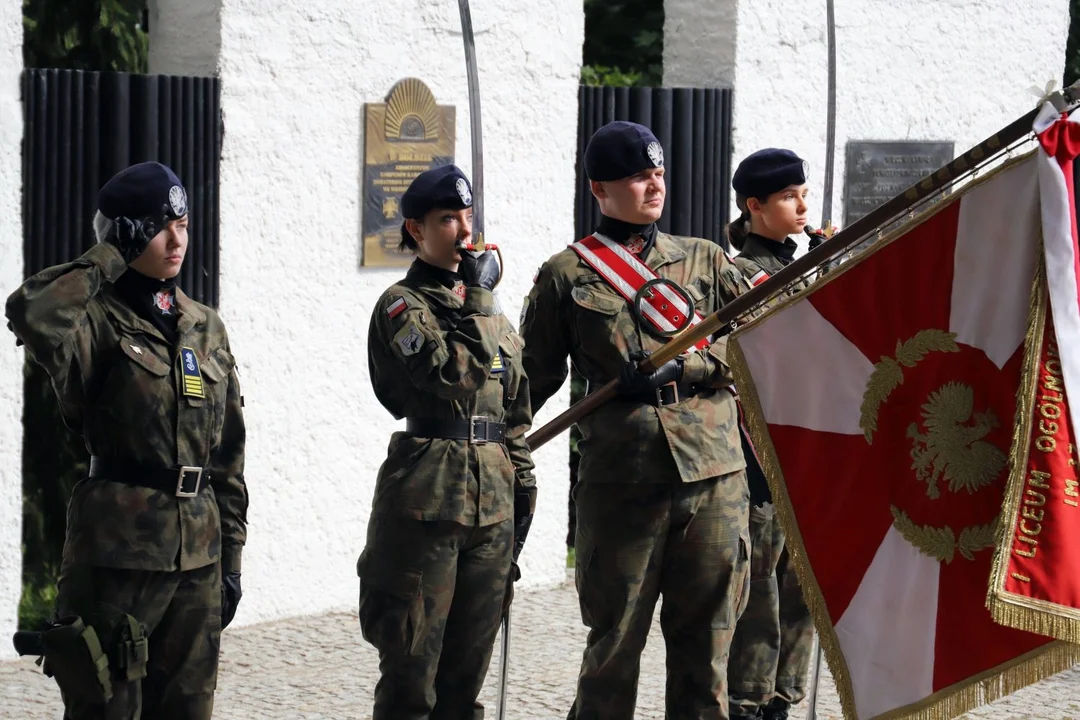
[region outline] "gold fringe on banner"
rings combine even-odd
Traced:
[[[1002,520],[999,526],[986,604],[995,622],[1005,626],[1073,643],[1080,643],[1080,610],[1009,592],[1005,587],[1009,572],[1009,560],[1022,500],[1025,490],[1041,358],[1049,307],[1044,255],[1040,229],[1039,258],[1032,286],[1021,381],[1018,389],[1013,438],[1009,456],[1009,471],[1003,503]]]
[[[997,175],[1030,158],[1035,152],[1030,152],[1002,164],[951,198],[938,203],[880,239],[856,258],[833,271],[802,293],[786,298],[735,332],[728,340],[727,357],[745,412],[747,427],[772,494],[774,507],[785,534],[794,569],[816,628],[823,653],[833,677],[840,699],[844,717],[853,720],[858,718],[849,669],[822,592],[807,558],[805,546],[775,448],[772,442],[753,377],[739,342],[741,337],[771,316],[794,303],[804,301],[817,289],[835,280],[962,197],[966,192],[987,182]],[[1012,693],[1080,663],[1080,645],[1053,642],[1000,666],[944,689],[920,701],[877,716],[871,720],[947,720]]]
[[[1080,662],[1080,646],[1056,641],[1002,665],[932,695],[920,702],[877,716],[872,720],[950,720],[971,710],[1009,695],[1053,675],[1071,668]]]

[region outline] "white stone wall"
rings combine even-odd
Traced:
[[[153,74],[194,75],[216,75],[221,44],[220,23],[220,2],[216,0],[148,0],[148,25],[152,34],[152,41],[149,46],[148,71]],[[188,33],[181,30],[197,26],[200,31]]]
[[[663,71],[664,85],[671,87],[731,87],[735,81],[736,44],[738,27],[736,21],[738,0],[665,0]]]
[[[323,0],[223,0],[220,12],[221,56],[213,63],[220,71],[225,132],[221,181],[221,310],[240,364],[249,435],[246,474],[251,494],[250,537],[244,561],[244,597],[237,623],[338,608],[355,608],[358,587],[354,565],[363,545],[376,474],[396,423],[371,394],[366,357],[367,325],[377,297],[405,271],[359,269],[364,102],[381,103],[396,80],[414,75],[431,87],[439,104],[457,106],[457,164],[471,174],[467,84],[457,4],[443,0]],[[472,4],[483,104],[487,239],[501,244],[508,268],[498,292],[507,316],[515,322],[539,263],[573,240],[573,222],[578,80],[584,31],[581,0],[478,0]],[[568,447],[565,435],[538,452],[539,512],[522,559],[523,585],[550,584],[564,579]],[[200,25],[152,26],[152,45],[161,33],[193,34]],[[567,406],[568,386],[545,410],[538,424]],[[211,24],[219,21],[205,10],[189,15]],[[168,59],[157,55],[157,71],[172,73]]]
[[[1026,89],[1062,79],[1069,4],[1060,0],[1030,0],[1026,2],[947,0],[929,3],[912,0],[835,0],[837,57],[835,158],[832,209],[835,223],[843,220],[844,157],[847,140],[951,140],[958,155],[1029,110],[1037,100]],[[763,146],[788,146],[810,162],[811,222],[820,222],[825,160],[827,81],[826,0],[793,3],[780,0],[738,2],[735,74],[734,163]],[[677,79],[680,84],[697,85],[710,82],[710,64],[722,63],[730,50],[721,41],[712,59],[699,58],[697,76],[680,66]],[[667,0],[666,11],[677,11],[687,0]],[[676,49],[666,49],[665,56],[680,54]]]
[[[17,614],[21,588],[21,542],[22,488],[21,473],[23,348],[16,348],[13,337],[0,320],[0,638],[9,638],[17,625]],[[0,293],[4,298],[21,283],[23,268],[21,207],[21,145],[23,126],[19,84],[22,67],[22,20],[21,3],[10,0],[0,3]],[[0,641],[0,660],[15,656],[10,642]]]

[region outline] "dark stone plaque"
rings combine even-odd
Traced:
[[[365,104],[362,229],[363,239],[362,266],[408,266],[414,255],[397,250],[401,231],[400,198],[416,176],[429,169],[453,163],[455,144],[455,108],[451,106],[438,106],[430,89],[419,79],[407,78],[396,83],[384,104]]]
[[[844,227],[848,227],[875,208],[903,192],[912,185],[954,159],[954,142],[892,141],[848,141],[846,149],[845,187],[844,194]]]

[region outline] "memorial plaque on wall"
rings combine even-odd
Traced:
[[[848,141],[846,151],[844,206],[844,228],[848,226],[954,159],[954,142],[894,141]]]
[[[375,267],[408,266],[413,258],[412,253],[398,251],[402,221],[400,210],[400,198],[416,176],[429,169],[453,163],[455,147],[455,108],[451,106],[438,106],[430,89],[417,78],[407,78],[395,83],[384,104],[365,104],[362,230],[362,266]]]

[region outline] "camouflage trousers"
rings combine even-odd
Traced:
[[[57,604],[58,615],[80,615],[85,619],[95,616],[95,607],[103,603],[135,618],[145,627],[148,637],[148,654],[146,675],[141,681],[112,683],[113,698],[105,705],[91,705],[66,698],[64,720],[209,720],[212,716],[217,677],[221,629],[221,590],[220,567],[217,563],[188,571],[165,572],[94,567],[87,572],[67,568],[59,585]],[[94,624],[99,636],[105,637],[109,631]]]
[[[777,565],[777,572],[780,600],[779,611],[781,634],[781,644],[774,697],[792,705],[802,700],[806,695],[809,666],[812,661],[814,626],[786,546]]]
[[[661,621],[667,654],[666,717],[670,720],[725,720],[729,717],[726,665],[735,622],[745,606],[749,583],[748,492],[744,472],[693,483],[580,483],[577,487],[576,581],[582,618],[589,631],[570,720],[633,720],[640,663],[658,597],[663,594]]]
[[[754,716],[759,708],[774,700],[793,705],[804,697],[813,641],[813,625],[786,548],[785,537],[771,502],[750,510],[751,564],[751,588],[746,610],[737,623],[728,670],[732,716]]]
[[[369,525],[366,546],[356,566],[360,580],[359,617],[363,637],[380,652],[380,677],[375,689],[373,720],[482,720],[485,708],[477,702],[490,662],[508,588],[514,527],[511,520],[485,527],[467,527],[450,522],[428,522],[374,514]]]

